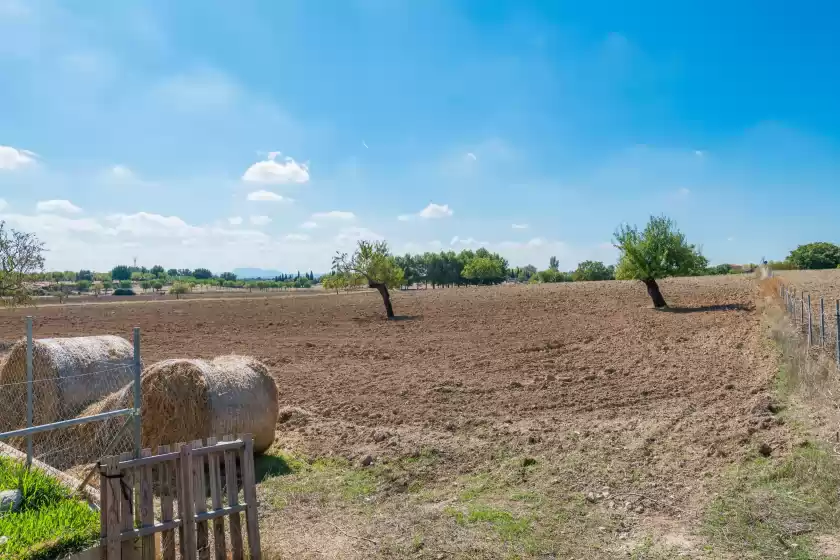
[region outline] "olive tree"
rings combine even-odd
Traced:
[[[29,298],[25,282],[28,275],[39,272],[43,269],[44,261],[44,245],[35,234],[22,232],[6,228],[4,221],[0,221],[0,298],[10,297],[10,304],[25,303]]]
[[[333,260],[332,270],[337,274],[342,274],[351,277],[357,274],[366,280],[370,288],[377,289],[382,297],[388,319],[394,318],[394,314],[388,288],[399,288],[404,282],[404,272],[397,264],[395,259],[390,253],[387,243],[383,241],[372,242],[360,240],[356,249],[351,257],[346,253],[337,253]]]
[[[640,280],[644,283],[655,307],[660,308],[668,306],[655,280],[668,277],[699,274],[705,269],[708,261],[695,246],[686,242],[684,234],[677,229],[675,222],[664,216],[656,217],[652,216],[644,230],[640,230],[635,226],[621,225],[614,235],[614,245],[621,253],[615,272],[616,279]]]

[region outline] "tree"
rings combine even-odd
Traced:
[[[404,280],[404,273],[390,253],[386,241],[373,242],[360,240],[356,250],[350,258],[346,253],[337,253],[333,260],[333,271],[339,274],[360,275],[366,279],[370,288],[377,289],[382,297],[388,319],[394,318],[394,314],[388,289],[401,286]]]
[[[556,256],[551,256],[550,259],[549,266],[549,270],[557,272],[558,270],[559,272],[559,262]]]
[[[159,265],[156,265],[151,268],[150,273],[156,277],[159,277],[164,274],[165,271],[163,267]]]
[[[224,281],[229,281],[231,282],[236,281],[237,277],[235,273],[229,272],[224,272],[219,275],[219,278]]]
[[[174,269],[169,269],[166,271],[167,275],[171,277],[175,277],[179,276],[179,272],[178,270],[173,268]]]
[[[125,265],[120,265],[113,268],[111,272],[111,278],[115,281],[130,280],[132,273],[129,267]]]
[[[132,287],[132,282],[129,280],[119,280],[119,285],[121,289],[131,289]]]
[[[145,292],[152,288],[152,282],[148,280],[144,280],[140,283],[141,287],[144,291]]]
[[[504,276],[504,271],[499,262],[487,257],[478,257],[469,261],[463,269],[463,276],[467,279],[474,280],[480,284],[487,284],[501,281]]]
[[[189,289],[188,284],[181,282],[175,282],[168,292],[176,295],[176,299],[180,299],[180,295],[188,293]]]
[[[837,268],[840,263],[840,247],[834,244],[826,242],[815,242],[799,246],[791,252],[787,259],[791,263],[797,268],[802,269],[820,269]]]
[[[152,283],[152,287],[155,291],[156,292],[160,292],[164,285],[162,281],[158,280],[157,280]]]
[[[0,221],[0,297],[10,297],[11,304],[25,303],[29,298],[25,282],[27,276],[42,270],[44,263],[43,253],[44,245],[35,234],[22,232],[12,229],[6,230],[4,221]]]
[[[208,269],[204,268],[198,268],[193,271],[192,276],[199,280],[208,279],[212,278],[213,276],[212,272]]]
[[[113,289],[113,282],[110,280],[104,280],[102,284],[103,288],[106,292]]]
[[[652,216],[643,231],[639,231],[637,227],[628,225],[620,226],[614,235],[614,245],[621,253],[620,259],[615,271],[615,277],[619,279],[639,280],[644,283],[655,307],[660,308],[668,306],[655,280],[672,276],[683,276],[702,273],[707,264],[707,260],[695,246],[686,242],[684,234],[677,230],[676,224],[670,219],[664,216],[656,217]]]
[[[608,267],[599,261],[592,261],[588,260],[580,263],[573,274],[573,281],[586,281],[609,280],[613,279],[614,275],[614,271],[612,266]]]
[[[91,282],[88,280],[79,280],[76,284],[77,291],[81,294],[81,293],[90,291],[91,286]]]
[[[76,280],[79,281],[85,280],[91,282],[94,280],[94,276],[90,270],[80,270],[76,275]]]

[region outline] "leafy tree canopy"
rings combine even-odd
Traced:
[[[658,217],[652,216],[644,230],[640,231],[636,226],[623,225],[614,234],[614,245],[622,253],[614,274],[617,279],[652,280],[674,276],[685,276],[702,273],[708,261],[693,244],[687,243],[684,234],[677,230],[676,225],[671,219],[663,216]]]
[[[193,271],[192,276],[195,278],[200,280],[205,279],[209,279],[213,277],[212,273],[209,269],[203,268],[198,268]]]
[[[796,268],[803,269],[820,269],[837,268],[840,264],[840,246],[827,242],[815,242],[799,246],[791,252],[787,259],[787,261],[793,264]]]
[[[572,275],[574,281],[587,281],[610,280],[614,278],[615,271],[613,266],[606,266],[603,262],[587,260],[580,263]]]
[[[116,281],[127,280],[131,279],[131,275],[132,273],[130,269],[127,265],[120,265],[113,268],[111,272],[111,278]]]

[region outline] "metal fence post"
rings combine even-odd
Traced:
[[[808,308],[807,314],[808,322],[807,324],[808,328],[807,339],[809,348],[812,344],[812,314],[811,297],[810,293],[807,298]]]
[[[27,428],[32,428],[33,424],[34,409],[33,372],[33,346],[32,323],[32,316],[26,316],[26,338],[27,342],[26,357],[27,391]],[[27,436],[27,467],[31,466],[33,455],[33,442],[32,433]]]
[[[836,344],[836,361],[839,367],[840,365],[840,300],[836,300],[835,324]]]
[[[134,432],[135,458],[139,458],[142,447],[141,436],[141,370],[140,347],[140,328],[136,326],[133,330],[134,362],[134,385],[133,389],[134,397],[134,408],[133,412],[134,416]]]
[[[824,299],[821,295],[820,300],[820,346],[824,348],[825,346],[825,331],[824,308]]]
[[[805,301],[804,294],[802,294],[800,298],[800,322],[804,327],[805,317],[805,313],[804,309]]]

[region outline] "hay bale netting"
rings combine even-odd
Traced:
[[[211,437],[249,433],[254,436],[254,452],[263,452],[273,444],[279,407],[277,387],[266,366],[251,357],[227,355],[209,361],[193,359],[174,359],[155,363],[143,372],[141,382],[142,406],[142,446],[147,448]],[[86,409],[82,414],[86,415],[133,406],[131,387],[128,386]]]
[[[119,336],[105,336],[41,339],[33,341],[33,386],[34,404],[33,423],[37,425],[73,418],[87,405],[100,399],[132,380],[134,357],[132,344]],[[13,346],[0,372],[0,432],[26,427],[27,376],[26,369],[26,341],[20,341]]]

